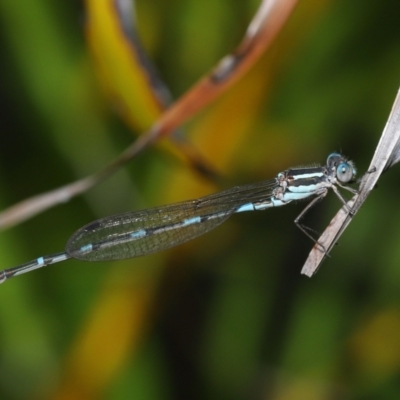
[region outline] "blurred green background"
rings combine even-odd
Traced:
[[[177,248],[156,255],[121,262],[90,264],[73,260],[18,277],[0,287],[0,399],[232,399],[397,399],[400,395],[400,266],[399,189],[400,167],[395,167],[382,177],[377,187],[314,279],[299,275],[312,244],[292,223],[306,204],[295,204],[270,211],[235,216],[213,232]],[[345,1],[303,0],[298,6],[272,47],[245,78],[185,126],[185,134],[224,178],[220,186],[208,182],[159,146],[148,149],[114,177],[84,195],[0,234],[0,270],[44,255],[62,251],[71,232],[101,216],[193,198],[235,185],[269,179],[287,167],[324,162],[330,151],[341,151],[355,161],[361,176],[369,165],[400,83],[400,4],[393,0]],[[84,28],[87,17],[82,1],[54,2],[49,0],[0,2],[0,204],[3,209],[23,199],[83,177],[106,164],[134,140],[136,134],[121,121],[97,82],[95,65],[85,43]],[[176,99],[239,43],[259,2],[180,0],[138,0],[137,17],[143,43]],[[321,232],[341,205],[332,193],[307,215],[306,224]]]

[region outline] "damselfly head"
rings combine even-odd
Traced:
[[[351,161],[346,159],[345,157],[338,153],[331,153],[327,159],[327,165],[329,169],[335,170],[338,181],[342,183],[349,183],[353,181],[356,175],[356,169],[354,163]]]
[[[337,167],[336,172],[337,179],[342,183],[348,183],[354,180],[355,175],[356,171],[352,162],[348,161],[340,163]]]

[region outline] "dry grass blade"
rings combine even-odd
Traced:
[[[199,111],[219,96],[245,74],[272,42],[286,21],[298,0],[263,0],[255,16],[249,26],[243,40],[234,52],[223,59],[211,73],[202,79],[184,95],[166,110],[155,124],[120,155],[104,168],[92,175],[54,190],[27,199],[3,211],[0,215],[0,229],[4,229],[21,222],[53,206],[68,201],[73,197],[83,193],[113,174],[135,156],[160,138],[168,135]]]
[[[400,136],[400,90],[397,95],[387,122],[367,172],[363,177],[360,184],[359,193],[352,198],[347,204],[352,211],[349,213],[344,206],[339,211],[332,220],[326,229],[318,240],[319,245],[314,245],[301,271],[301,273],[310,277],[315,273],[341,235],[347,227],[354,216],[359,210],[372,190],[375,186],[381,174],[394,163],[390,164],[393,153],[398,148]],[[320,245],[322,245],[326,251],[321,251]]]

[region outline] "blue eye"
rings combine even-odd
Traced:
[[[337,153],[332,153],[328,156],[327,160],[327,164],[329,167],[333,167],[335,164],[341,160],[343,160],[343,156],[341,154]]]
[[[350,164],[346,162],[341,162],[338,166],[336,170],[336,175],[338,180],[342,183],[346,183],[350,182],[353,178],[355,174],[355,170],[353,168]]]

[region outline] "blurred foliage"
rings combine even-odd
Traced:
[[[381,182],[317,275],[310,280],[298,274],[312,244],[292,223],[305,204],[295,204],[266,212],[235,216],[217,230],[177,248],[156,255],[121,262],[94,264],[71,261],[13,279],[0,288],[0,399],[8,399],[228,399],[395,399],[400,392],[400,230],[397,225],[399,172],[397,166],[382,177]],[[148,149],[117,175],[85,195],[1,234],[1,269],[62,249],[71,232],[93,219],[114,213],[193,198],[230,186],[271,178],[287,167],[324,161],[329,152],[340,150],[356,162],[361,175],[372,157],[400,82],[400,25],[397,17],[400,6],[395,0],[345,1],[302,0],[269,52],[243,80],[184,127],[186,135],[225,178],[220,187],[199,178],[191,169],[158,147]],[[81,1],[60,2],[3,0],[0,4],[1,87],[0,152],[0,205],[4,208],[20,200],[94,172],[123,150],[138,134],[122,124],[95,79],[97,71],[84,38],[85,10]],[[144,45],[176,98],[181,95],[239,42],[259,2],[176,0],[166,2],[137,0],[137,20]],[[332,194],[307,215],[307,225],[321,231],[340,205]]]

